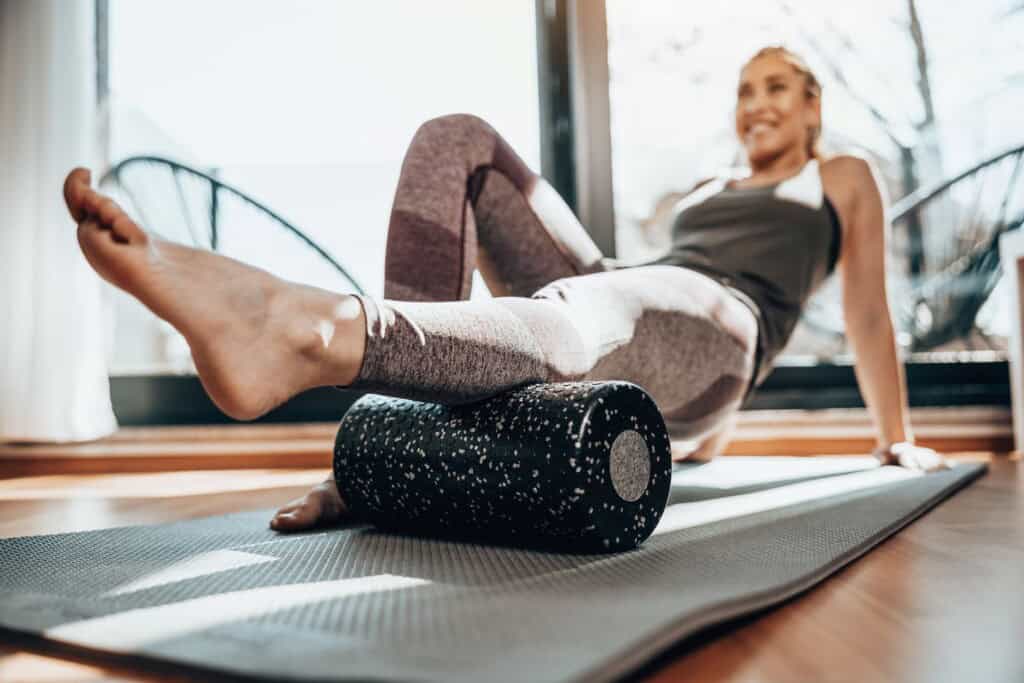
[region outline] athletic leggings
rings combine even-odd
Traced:
[[[605,258],[562,199],[544,179],[530,170],[502,137],[478,116],[459,114],[432,119],[419,127],[404,158],[388,229],[383,300],[359,294],[368,321],[365,358],[352,389],[448,404],[468,403],[529,383],[588,380],[626,380],[645,388],[659,406],[674,438],[695,438],[712,431],[741,404],[752,377],[757,329],[753,312],[714,280],[694,271],[671,265],[620,266]],[[468,301],[474,268],[478,267],[494,298]]]

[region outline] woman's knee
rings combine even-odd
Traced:
[[[586,334],[578,325],[578,320],[565,304],[552,300],[518,297],[502,297],[493,300],[521,320],[532,336],[537,355],[542,358],[545,371],[544,382],[578,381],[586,379],[598,357],[598,352]]]
[[[429,119],[421,124],[415,134],[414,139],[423,138],[433,139],[439,137],[443,138],[472,139],[492,139],[496,134],[494,128],[486,121],[477,115],[466,113],[451,113]]]
[[[526,163],[512,147],[487,121],[473,114],[455,113],[432,118],[422,124],[417,131],[410,146],[411,155],[427,160],[430,164],[457,163],[470,175],[467,191],[474,206],[485,184],[484,176],[492,170],[504,175],[518,192],[528,197],[539,177]]]
[[[742,404],[745,393],[746,382],[744,378],[731,374],[723,374],[696,396],[692,396],[680,404],[663,406],[663,416],[670,431],[675,438],[700,438],[710,433],[716,432],[722,423],[736,413]]]
[[[736,409],[726,414],[707,431],[697,434],[685,434],[675,433],[670,428],[670,434],[676,441],[683,440],[687,447],[679,449],[685,452],[686,459],[694,461],[705,461],[713,459],[722,453],[725,449],[732,437],[738,414]]]

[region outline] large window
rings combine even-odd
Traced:
[[[281,2],[262,0],[109,1],[109,156],[111,163],[136,155],[155,155],[183,162],[238,188],[275,211],[318,242],[372,294],[381,294],[385,237],[391,203],[405,149],[419,124],[431,117],[454,112],[474,112],[489,121],[535,169],[540,157],[534,5],[530,2],[481,3],[470,0],[379,0],[375,2]],[[218,204],[219,249],[289,279],[341,290],[349,284],[300,241],[228,194]],[[111,366],[113,374],[190,370],[188,350],[175,333],[126,296],[111,289],[118,327]],[[138,208],[126,197],[126,207],[159,233],[186,240],[205,230],[207,194],[185,176],[171,179],[152,167],[133,178]],[[473,296],[488,295],[478,278]]]
[[[1019,228],[1024,216],[1024,146],[1016,113],[1024,109],[1024,74],[1018,57],[1024,47],[1024,9],[1009,0],[949,3],[889,0],[847,7],[808,0],[681,3],[674,0],[548,0],[501,2],[387,0],[375,3],[101,0],[109,9],[108,151],[111,163],[140,154],[170,157],[238,188],[277,212],[324,247],[372,294],[381,294],[386,223],[404,152],[418,124],[442,113],[469,111],[488,119],[535,169],[544,149],[545,173],[608,247],[613,225],[617,258],[646,259],[666,249],[676,203],[699,179],[745,162],[731,127],[736,81],[741,63],[763,45],[785,44],[804,56],[824,84],[824,152],[864,154],[880,170],[894,218],[888,284],[899,340],[908,353],[912,404],[1008,401],[1005,366],[1008,316],[996,249],[999,232]],[[202,241],[204,213],[218,215],[219,249],[293,280],[344,291],[351,284],[307,246],[231,197],[216,203],[186,182],[155,178],[150,192],[135,197],[155,215],[137,215],[150,227],[175,239]],[[755,402],[757,408],[855,405],[858,400],[834,280],[820,290]],[[111,368],[115,376],[192,371],[188,350],[176,332],[113,288],[117,329]],[[148,379],[121,377],[115,384],[133,397],[153,394]],[[189,397],[202,395],[198,383],[180,382]],[[490,295],[477,276],[472,296]],[[162,378],[163,395],[177,379]]]
[[[915,362],[983,361],[1005,358],[1009,319],[994,239],[1001,230],[1016,229],[1024,218],[1024,170],[1018,148],[1024,144],[1018,113],[1024,110],[1024,7],[1004,0],[948,3],[890,0],[868,3],[824,3],[808,0],[680,3],[669,0],[607,0],[610,111],[617,246],[621,258],[646,258],[667,249],[674,204],[696,181],[727,168],[745,164],[731,124],[736,84],[741,64],[763,45],[783,44],[803,55],[823,83],[823,141],[826,155],[847,152],[868,156],[881,172],[893,205],[894,224],[888,286],[900,342]],[[780,365],[850,361],[839,310],[837,284],[832,280],[817,295],[780,360]]]

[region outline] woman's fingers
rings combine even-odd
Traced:
[[[910,469],[927,472],[931,472],[948,469],[950,466],[943,457],[932,449],[913,445],[904,449],[899,453],[897,461],[900,466]]]
[[[908,442],[899,442],[883,447],[876,448],[872,455],[883,465],[898,465],[908,469],[926,472],[932,472],[951,468],[951,466],[942,456],[932,449],[924,447]]]

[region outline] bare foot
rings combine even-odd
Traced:
[[[214,253],[167,242],[145,232],[115,202],[91,189],[89,171],[77,168],[68,175],[63,192],[72,218],[78,223],[77,238],[88,262],[103,278],[138,298],[153,312],[173,325],[188,342],[201,382],[215,404],[228,415],[242,420],[257,418],[294,395],[314,386],[351,384],[359,370],[365,346],[365,318],[360,303],[354,297],[282,280],[267,272]]]
[[[279,531],[295,531],[304,530],[320,524],[327,524],[340,520],[347,512],[347,507],[340,495],[333,478],[329,478],[317,486],[304,496],[294,500],[282,507],[270,522],[270,528]]]

